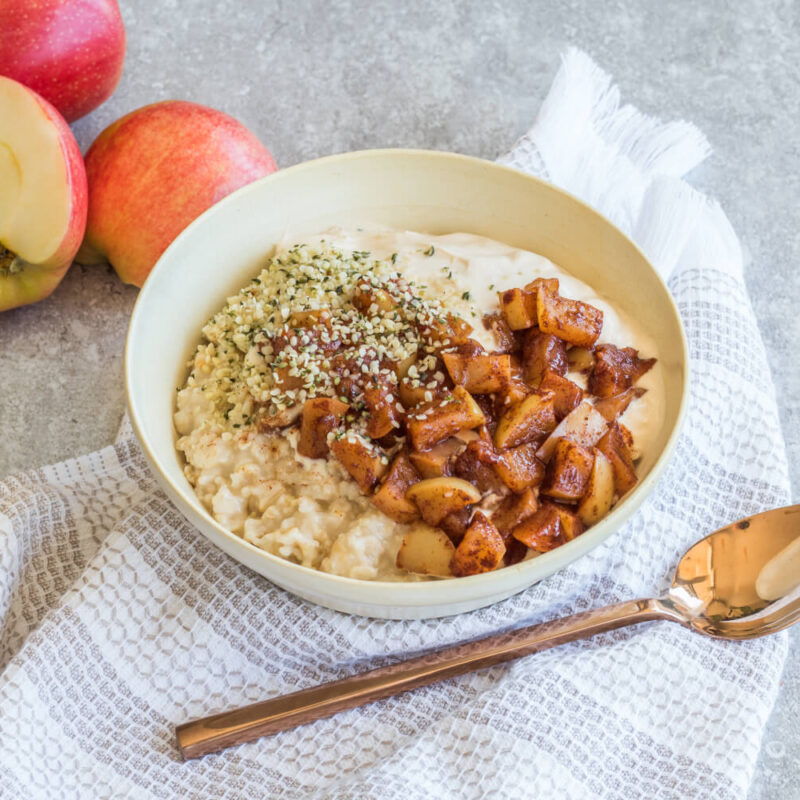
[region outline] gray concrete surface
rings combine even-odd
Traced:
[[[560,2],[424,2],[205,0],[120,0],[128,32],[129,49],[121,86],[109,102],[74,127],[84,149],[105,126],[125,112],[159,99],[184,98],[216,106],[240,118],[264,140],[282,167],[324,154],[369,147],[403,146],[453,150],[492,159],[528,127],[553,76],[559,53],[570,43],[586,49],[617,78],[626,99],[654,114],[693,120],[708,134],[716,153],[693,177],[696,185],[721,199],[749,254],[747,280],[770,356],[792,468],[795,502],[800,498],[800,367],[790,330],[800,304],[800,239],[797,206],[800,189],[800,4],[791,0],[695,2],[564,0]],[[96,449],[111,441],[122,414],[122,351],[126,322],[137,292],[121,284],[109,269],[76,267],[47,302],[0,315],[0,475]],[[751,798],[800,798],[800,662],[790,657],[778,703],[769,725]],[[792,637],[795,652],[800,645],[800,632]]]

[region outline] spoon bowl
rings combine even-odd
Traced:
[[[721,528],[693,545],[682,557],[675,572],[667,598],[661,601],[666,611],[677,613],[683,623],[704,634],[731,639],[755,638],[784,629],[800,618],[800,514],[800,504],[753,515]]]

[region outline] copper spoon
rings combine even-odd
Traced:
[[[800,619],[800,504],[761,513],[723,527],[692,546],[681,558],[668,591],[662,598],[628,601],[468,642],[346,678],[184,724],[176,728],[178,747],[185,758],[195,758],[326,717],[415,688],[514,659],[598,633],[646,621],[669,620],[708,636],[729,639],[749,639],[780,631]]]

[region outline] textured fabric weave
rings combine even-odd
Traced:
[[[585,198],[635,237],[666,276],[681,313],[690,342],[693,382],[689,415],[676,454],[655,492],[626,526],[589,555],[523,593],[487,609],[443,620],[396,622],[351,617],[308,604],[271,585],[214,548],[182,518],[158,489],[126,424],[115,445],[90,455],[0,481],[0,796],[3,800],[81,798],[484,798],[555,797],[654,798],[745,797],[785,657],[785,636],[738,644],[708,640],[665,622],[610,633],[375,704],[198,761],[182,763],[174,745],[175,723],[302,688],[421,650],[496,630],[516,621],[544,619],[664,590],[679,555],[697,537],[733,519],[789,501],[788,479],[771,378],[742,277],[739,247],[721,210],[691,189],[680,177],[709,152],[702,134],[686,123],[663,125],[621,105],[609,79],[584,54],[571,50],[532,129],[502,161],[548,178]]]

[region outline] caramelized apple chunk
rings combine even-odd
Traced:
[[[538,503],[535,492],[529,488],[518,494],[511,494],[505,497],[492,513],[492,522],[506,541],[509,538],[513,529],[518,525],[537,511]]]
[[[416,505],[405,496],[411,486],[420,481],[420,476],[407,456],[404,452],[400,452],[394,458],[383,481],[373,496],[372,501],[376,507],[392,519],[400,523],[408,523],[418,518],[418,510]]]
[[[302,413],[303,407],[301,404],[297,403],[278,410],[273,408],[269,413],[258,420],[258,429],[262,432],[266,432],[281,428],[287,427],[295,423]]]
[[[531,327],[536,324],[536,295],[519,288],[515,288],[498,293],[501,312],[508,326],[512,331],[523,330]]]
[[[567,351],[565,342],[554,335],[542,332],[539,328],[530,328],[526,333],[523,341],[522,352],[522,368],[525,381],[535,387],[539,386],[546,373],[550,372],[560,375],[565,375],[567,371]]]
[[[407,408],[412,408],[417,405],[441,399],[451,393],[451,387],[443,361],[439,359],[422,359],[407,367],[405,373],[399,382],[398,391],[400,402]]]
[[[495,352],[503,354],[516,352],[520,346],[518,341],[502,314],[498,313],[484,315],[483,324],[485,328],[493,333],[496,343]]]
[[[388,460],[381,449],[368,440],[353,432],[349,432],[337,438],[335,437],[329,440],[329,447],[331,452],[358,484],[363,493],[370,493],[379,480],[387,470]]]
[[[424,478],[432,478],[452,475],[455,458],[465,447],[464,442],[457,438],[450,438],[426,451],[410,451],[409,458],[419,473]]]
[[[510,406],[521,401],[533,391],[531,387],[525,382],[521,369],[514,356],[511,363],[510,378],[508,382],[495,396],[495,410],[497,415],[501,414]]]
[[[551,504],[543,504],[536,512],[526,518],[512,530],[512,536],[536,552],[545,553],[567,542],[561,521],[561,517],[556,508]]]
[[[608,426],[605,419],[588,401],[584,400],[560,422],[541,446],[537,452],[537,457],[546,462],[550,459],[557,443],[562,437],[586,447],[593,447],[605,433]]]
[[[583,347],[570,347],[567,352],[568,370],[586,374],[590,373],[594,366],[595,360],[594,351]]]
[[[427,316],[416,323],[419,334],[424,339],[436,343],[438,347],[443,347],[466,343],[469,339],[473,329],[469,323],[453,314],[448,314],[444,318]]]
[[[632,402],[642,396],[646,393],[646,389],[634,386],[627,389],[619,394],[597,400],[594,404],[595,408],[601,413],[608,422],[613,422],[624,413]]]
[[[296,370],[287,365],[272,367],[272,373],[275,388],[282,392],[295,391],[302,388],[307,379]]]
[[[556,278],[546,278],[538,277],[524,287],[524,290],[534,295],[534,299],[540,289],[545,289],[553,294],[557,294],[559,290],[559,280]]]
[[[327,438],[329,433],[337,427],[350,406],[336,398],[320,397],[307,400],[303,405],[299,437],[297,449],[301,455],[315,459],[324,458],[328,455],[329,449]]]
[[[587,489],[594,461],[594,456],[592,451],[567,439],[563,438],[558,440],[553,456],[547,466],[544,481],[541,487],[541,493],[557,500],[572,502],[579,500],[583,497]]]
[[[482,511],[477,511],[456,550],[451,561],[451,570],[454,575],[460,577],[488,572],[494,570],[501,565],[506,549],[503,539],[489,518]]]
[[[586,491],[577,508],[577,513],[585,525],[593,525],[605,516],[613,505],[615,490],[614,471],[611,463],[601,450],[594,449],[594,461]]]
[[[440,401],[417,408],[408,414],[406,424],[407,432],[415,450],[423,451],[428,449],[463,429],[473,429],[485,423],[485,416],[478,405],[468,392],[461,386],[456,386],[450,395]]]
[[[454,384],[463,386],[467,391],[473,394],[488,394],[500,391],[506,386],[510,379],[511,371],[510,355],[505,354],[479,354],[471,355],[455,352],[446,352],[441,354],[448,372]]]
[[[656,358],[642,359],[638,358],[638,350],[630,347],[620,348],[610,344],[601,344],[595,350],[596,360],[588,382],[588,392],[602,398],[608,398],[620,394],[631,387],[639,378],[651,369],[656,362]]]
[[[583,533],[586,527],[576,510],[559,502],[550,501],[546,501],[548,505],[551,505],[558,513],[563,534],[566,541],[570,541]]]
[[[542,481],[545,471],[544,464],[536,456],[537,445],[535,441],[502,451],[495,460],[494,467],[497,474],[506,486],[513,492],[522,492],[529,487],[538,486]]]
[[[450,513],[440,521],[438,527],[445,532],[452,541],[457,544],[463,537],[471,521],[473,512],[473,507],[469,505]]]
[[[450,566],[455,550],[454,545],[445,533],[424,523],[417,523],[406,533],[396,556],[396,566],[411,573],[441,577],[452,577]]]
[[[294,311],[289,318],[287,323],[270,337],[270,345],[275,355],[288,348],[315,346],[319,352],[327,355],[335,352],[341,348],[341,342],[338,336],[334,333],[332,323],[332,313],[328,308],[321,309],[310,309]]]
[[[398,306],[397,302],[387,290],[375,287],[363,288],[359,287],[353,294],[353,304],[363,315],[372,315],[392,310]]]
[[[494,438],[497,448],[501,450],[539,439],[550,432],[556,425],[553,396],[550,392],[543,394],[532,394],[505,410],[499,420]]]
[[[542,286],[537,293],[537,319],[539,328],[545,333],[550,333],[570,344],[580,347],[590,348],[594,346],[602,330],[603,312],[585,302],[564,298]]]
[[[315,309],[299,310],[292,312],[289,317],[288,324],[290,328],[313,328],[322,325],[328,326],[332,317],[330,310],[325,307],[320,309]]]
[[[366,433],[371,439],[379,439],[401,428],[403,416],[397,406],[398,400],[392,392],[391,386],[384,384],[379,384],[364,388],[364,401],[368,415]]]
[[[606,433],[597,444],[597,448],[610,462],[613,468],[615,489],[619,496],[623,495],[635,486],[638,480],[628,444],[619,424],[614,422],[609,427]]]
[[[553,393],[554,401],[554,408],[556,419],[560,421],[575,409],[583,401],[584,392],[576,383],[561,375],[547,370],[542,380],[539,388],[543,391],[549,391]]]
[[[462,453],[456,458],[453,469],[454,474],[476,486],[482,493],[503,491],[503,484],[492,466],[498,457],[490,443],[479,440],[468,444]]]
[[[439,478],[425,479],[413,485],[407,490],[406,497],[416,504],[424,521],[433,526],[437,526],[447,516],[481,500],[481,494],[477,488],[466,481],[456,477],[441,477]]]

